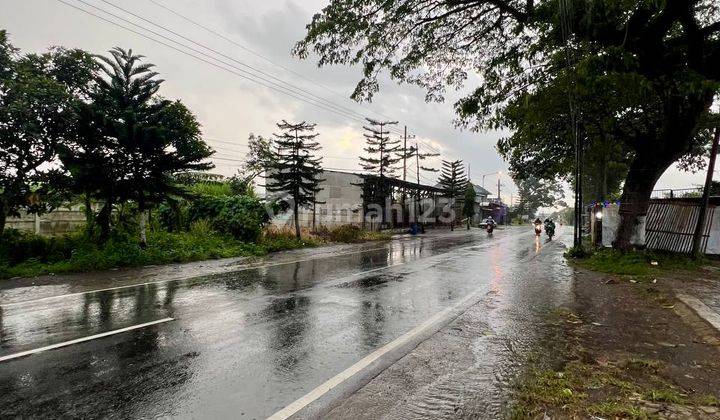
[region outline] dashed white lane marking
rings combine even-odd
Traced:
[[[421,324],[391,342],[371,353],[356,363],[319,386],[268,418],[268,420],[283,420],[291,417],[310,404],[357,374],[388,353],[400,348],[413,340],[418,336],[424,334],[427,330],[437,326],[441,322],[445,319],[451,319],[454,314],[458,311],[468,307],[482,299],[484,293],[476,291],[465,298],[456,304],[438,313]]]
[[[94,335],[72,340],[59,343],[35,349],[12,354],[0,357],[0,362],[2,362],[46,351],[84,342],[117,334],[141,328],[174,320],[174,318],[163,318],[163,319],[136,325],[106,332]]]
[[[109,288],[99,289],[40,298],[6,303],[0,303],[0,307],[8,307],[31,304],[39,302],[95,293],[127,289],[151,285],[183,281],[188,279],[184,278],[182,279],[177,279],[161,280],[150,282],[120,286]],[[367,249],[359,251],[353,251],[337,253],[319,257],[317,256],[308,258],[289,261],[266,264],[251,265],[236,269],[230,269],[226,271],[220,271],[213,273],[208,273],[209,275],[227,272],[238,272],[251,270],[292,264],[341,256],[351,255],[382,250],[388,250],[392,252],[393,243],[390,248],[386,247],[380,247]],[[439,237],[430,239],[434,242],[439,239],[443,239],[451,235],[444,235]],[[387,268],[387,266],[378,268],[378,269]],[[405,240],[400,241],[405,243]]]

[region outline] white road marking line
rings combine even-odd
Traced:
[[[163,319],[110,331],[94,335],[72,340],[51,345],[31,350],[21,352],[0,357],[0,362],[2,362],[30,355],[45,351],[59,348],[100,338],[133,330],[149,326],[174,320],[174,318],[163,318]]]
[[[712,325],[716,330],[720,331],[720,314],[714,311],[697,298],[692,296],[680,293],[676,293],[676,297],[696,312],[696,314]]]
[[[6,303],[0,303],[0,307],[9,307],[34,303],[43,301],[59,299],[75,296],[109,291],[126,289],[164,283],[178,282],[191,279],[194,277],[189,278],[185,278],[165,280],[161,280],[150,282],[86,291],[46,297],[35,299]],[[388,247],[377,247],[359,251],[352,251],[341,253],[330,254],[324,257],[314,257],[289,261],[258,265],[252,265],[236,269],[231,269],[224,271],[211,272],[204,275],[210,275],[234,272],[238,272],[262,268],[293,264],[326,258],[350,255],[388,249]],[[433,241],[447,237],[452,235],[444,235],[436,238],[432,238]],[[414,239],[425,239],[423,238],[411,238]],[[406,240],[402,240],[399,242],[406,242]]]
[[[456,304],[438,313],[418,326],[389,343],[371,353],[356,363],[319,386],[268,418],[268,420],[282,420],[287,419],[294,415],[307,406],[335,388],[379,359],[384,355],[403,346],[435,325],[461,308],[470,306],[476,303],[482,299],[483,293],[476,291],[465,298]]]

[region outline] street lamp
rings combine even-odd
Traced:
[[[502,171],[497,171],[495,172],[488,173],[486,174],[482,174],[482,186],[484,189],[484,181],[486,176],[492,175],[496,175],[500,176],[502,173]]]

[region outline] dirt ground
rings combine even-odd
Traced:
[[[693,418],[720,419],[720,334],[675,297],[673,291],[701,280],[704,285],[715,283],[720,296],[720,276],[715,262],[710,268],[692,272],[670,272],[654,280],[601,274],[577,268],[574,306],[555,311],[549,317],[555,331],[547,340],[545,348],[529,358],[530,369],[519,381],[516,392],[516,404],[510,416],[517,418]]]

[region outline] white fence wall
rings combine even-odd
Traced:
[[[602,230],[602,244],[606,247],[610,247],[615,238],[619,224],[619,206],[610,206],[603,209]],[[712,223],[707,244],[706,254],[713,255],[720,255],[720,208],[716,208],[712,219],[707,220]],[[640,224],[636,225],[636,229],[631,241],[634,245],[644,246],[646,242],[645,222],[645,218],[643,217]]]

